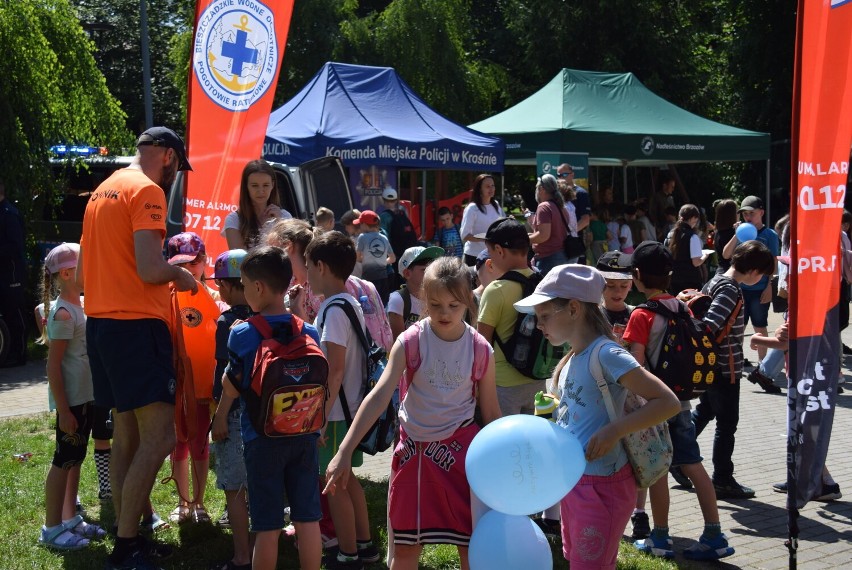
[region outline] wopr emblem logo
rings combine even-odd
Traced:
[[[651,136],[645,136],[641,142],[641,150],[645,156],[649,156],[654,153],[655,143]]]
[[[200,86],[212,101],[224,108],[234,111],[246,110],[266,93],[272,85],[278,65],[278,58],[273,11],[258,0],[213,0],[199,17],[194,44],[193,69]]]

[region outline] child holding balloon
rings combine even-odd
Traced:
[[[465,458],[469,445],[480,428],[473,421],[475,406],[479,405],[484,423],[489,423],[501,416],[496,391],[493,350],[464,319],[466,310],[475,315],[468,271],[459,258],[440,257],[427,267],[422,283],[427,317],[411,327],[394,342],[387,365],[378,384],[364,400],[326,473],[327,481],[324,493],[334,493],[345,488],[351,473],[351,457],[361,439],[387,406],[400,383],[400,440],[394,452],[390,485],[388,515],[394,553],[391,565],[392,570],[416,569],[423,543],[447,543],[457,545],[462,568],[468,568],[468,546],[472,529],[469,486],[465,470]],[[440,459],[435,449],[442,449]]]
[[[599,306],[606,281],[599,271],[589,266],[570,264],[555,267],[536,287],[534,294],[515,303],[516,310],[537,315],[538,326],[552,345],[569,344],[573,349],[562,360],[554,373],[560,401],[556,422],[573,434],[584,447],[587,463],[583,476],[561,502],[563,554],[573,570],[588,568],[615,568],[619,542],[633,510],[637,488],[625,451],[618,441],[627,434],[660,423],[678,412],[680,408],[677,398],[660,380],[643,368],[613,337],[612,328]],[[627,389],[645,398],[648,403],[637,411],[611,422],[592,371],[592,356],[597,357],[616,410],[623,409]]]

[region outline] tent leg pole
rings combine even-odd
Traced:
[[[422,187],[420,195],[420,233],[421,235],[417,238],[425,237],[426,233],[426,215],[425,211],[426,203],[426,191],[427,171],[423,169],[422,174]]]
[[[627,164],[625,163],[622,168],[623,170],[623,193],[624,199],[623,203],[626,205],[628,202],[628,189]]]
[[[765,203],[766,209],[766,223],[769,224],[771,211],[770,210],[771,206],[770,197],[770,159],[766,159],[766,190],[765,188],[766,195]]]

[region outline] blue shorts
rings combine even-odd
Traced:
[[[344,438],[348,431],[348,427],[345,420],[329,421],[325,433],[327,440],[325,446],[319,448],[319,459],[320,475],[324,477],[328,466],[330,462],[336,454]],[[352,459],[350,467],[359,467],[363,465],[363,451],[355,450],[352,455]]]
[[[285,494],[291,509],[290,517],[293,522],[316,522],[322,518],[320,499],[317,433],[302,436],[286,438],[269,438],[260,436],[244,444],[244,452],[251,523],[251,531],[256,532],[279,530],[285,526],[284,510],[286,506]]]
[[[750,320],[754,327],[760,327],[764,328],[768,326],[768,316],[771,303],[760,304],[760,297],[763,290],[752,290],[742,289],[743,299],[743,312],[746,326]]]
[[[670,435],[672,441],[673,453],[672,465],[674,466],[695,464],[703,461],[697,439],[695,427],[692,417],[691,410],[683,410],[668,420]]]
[[[157,319],[120,320],[89,317],[86,323],[86,338],[96,404],[109,409],[115,408],[120,412],[127,412],[157,402],[174,404],[176,383],[173,365],[171,335],[166,322]]]
[[[212,450],[215,456],[216,488],[225,491],[237,491],[246,486],[247,482],[243,443],[240,426],[240,410],[237,409],[228,414],[228,439],[212,442]]]

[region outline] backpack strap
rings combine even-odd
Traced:
[[[505,280],[520,284],[522,287],[522,298],[528,295],[527,293],[531,277],[526,276],[516,270],[509,270],[497,279],[500,280]],[[502,350],[508,361],[509,356],[507,355],[506,344],[508,341],[503,341],[497,332],[496,326],[491,340]],[[512,333],[514,333],[515,324],[514,323]],[[516,314],[516,319],[518,318],[518,314]]]
[[[402,285],[399,290],[399,292],[403,302],[403,322],[406,323],[411,315],[411,292],[406,285]]]
[[[369,330],[362,329],[354,308],[349,302],[344,299],[340,299],[340,302],[333,301],[327,305],[323,311],[322,318],[324,324],[326,320],[328,310],[333,307],[340,307],[348,318],[352,327],[355,331],[361,345],[364,350],[365,354],[369,354],[370,348],[372,341]]]
[[[726,321],[725,325],[720,328],[716,336],[716,342],[718,343],[729,334],[743,305],[743,296],[739,287],[735,282],[731,284],[736,287],[738,292],[737,301],[734,308]],[[731,381],[731,385],[736,383],[735,365],[732,346],[728,342],[728,368]],[[723,285],[730,283],[720,279],[713,287],[710,292],[711,299]]]
[[[263,339],[271,339],[274,335],[274,330],[264,316],[258,314],[248,318],[247,321],[250,324],[256,329]],[[304,321],[294,314],[290,314],[291,333],[294,337],[302,334]]]
[[[689,313],[686,308],[686,305],[681,302],[679,305],[678,312],[676,313],[658,301],[649,300],[635,307],[636,308],[642,308],[658,314],[667,319],[672,319],[676,317],[688,317]]]
[[[619,416],[616,413],[613,400],[607,383],[604,377],[603,372],[602,365],[600,361],[600,352],[605,342],[598,342],[591,354],[589,358],[589,366],[591,374],[603,396],[603,400],[611,423],[617,420]]]
[[[370,347],[372,341],[369,337],[369,331],[365,333],[362,329],[359,322],[353,306],[349,302],[344,299],[340,299],[340,302],[333,301],[324,308],[322,315],[323,324],[325,325],[328,310],[333,307],[337,307],[341,308],[349,320],[352,327],[355,331],[365,355],[365,371],[362,390],[366,387],[369,355]],[[347,426],[351,426],[353,421],[346,396],[343,384],[341,383],[338,396]]]
[[[486,339],[479,333],[473,330],[474,357],[472,375],[472,381],[475,383],[479,382],[484,376],[488,366],[489,360],[489,352],[490,346]]]
[[[422,326],[419,322],[414,324],[404,331],[400,337],[405,351],[406,361],[406,367],[409,379],[410,380],[412,374],[418,369],[421,364],[419,348],[419,337],[422,330]]]

